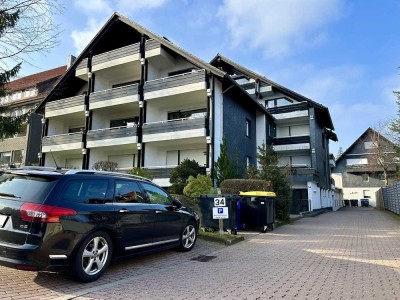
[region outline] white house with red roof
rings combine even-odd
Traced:
[[[17,116],[27,113],[33,110],[48,94],[62,75],[66,72],[67,66],[63,66],[48,70],[21,78],[10,82],[6,87],[8,91],[8,95],[4,97],[0,98],[0,106],[7,107],[10,114]],[[4,167],[10,165],[29,165],[38,163],[39,159],[37,154],[40,150],[41,128],[41,117],[34,113],[29,116],[27,123],[23,125],[20,133],[12,137],[5,138],[0,141],[0,165]]]

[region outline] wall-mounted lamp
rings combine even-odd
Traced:
[[[90,111],[86,110],[85,111],[85,117],[89,117]]]
[[[42,153],[40,151],[38,154],[38,158],[41,159],[42,157]]]
[[[41,121],[42,124],[45,124],[46,123],[46,119],[44,118],[42,118]]]
[[[143,108],[144,106],[144,102],[143,101],[139,101],[139,108]]]
[[[87,149],[85,148],[82,149],[82,154],[85,155],[87,154]]]
[[[142,147],[141,143],[138,143],[137,145],[137,149],[140,150],[142,149]]]

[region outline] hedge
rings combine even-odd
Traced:
[[[239,194],[240,192],[253,191],[273,191],[272,185],[270,181],[251,179],[227,179],[222,182],[220,186],[222,195],[223,194]]]

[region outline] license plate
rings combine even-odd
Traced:
[[[8,217],[9,216],[4,215],[0,215],[0,228],[3,228],[5,225],[7,221]]]

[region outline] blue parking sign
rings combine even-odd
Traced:
[[[224,212],[223,208],[218,208],[218,214],[223,214]]]
[[[228,211],[228,207],[213,207],[213,219],[227,219],[229,218]]]

